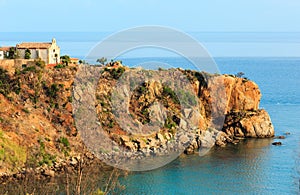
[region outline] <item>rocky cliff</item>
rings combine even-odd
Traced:
[[[184,89],[186,81],[176,86],[166,79],[160,82],[151,79],[143,82],[135,83],[129,88],[132,92],[128,93],[128,88],[122,87],[115,90],[123,73],[132,70],[117,62],[111,63],[101,69],[99,82],[97,82],[95,108],[98,120],[109,137],[121,146],[133,151],[143,151],[146,155],[157,154],[171,148],[184,148],[186,153],[192,153],[200,147],[224,146],[228,143],[237,143],[240,138],[261,138],[274,136],[274,130],[269,115],[265,110],[259,109],[261,94],[257,85],[249,80],[228,75],[214,75],[179,69],[174,69],[171,76],[181,80],[183,74],[187,79],[192,90],[187,93]],[[17,70],[10,76],[5,70],[0,69],[0,161],[0,172],[17,172],[21,166],[35,166],[52,165],[83,153],[88,154],[83,144],[75,124],[73,109],[72,93],[74,80],[78,68],[71,67],[44,68],[38,64]],[[123,94],[127,100],[128,110],[113,110],[114,106],[123,106],[121,102],[113,99],[111,94]],[[74,98],[78,104],[85,95],[82,91],[75,88]],[[133,80],[138,80],[139,76],[150,73],[137,72]],[[130,132],[123,126],[127,126],[140,131]],[[169,71],[159,71],[166,77]],[[123,118],[123,123],[119,121]]]

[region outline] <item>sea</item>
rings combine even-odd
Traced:
[[[227,194],[300,194],[300,92],[300,58],[260,57],[243,58],[239,57],[230,58],[226,57],[224,58],[214,58],[219,68],[221,73],[232,74],[239,72],[243,72],[247,78],[254,81],[258,84],[262,94],[260,108],[266,109],[269,113],[274,126],[276,135],[285,135],[286,139],[281,140],[275,139],[248,139],[236,145],[229,145],[224,148],[216,147],[211,149],[209,153],[205,156],[193,155],[189,155],[178,158],[169,164],[158,169],[150,171],[133,173],[126,177],[119,180],[127,188],[119,193],[124,194]],[[180,60],[170,58],[164,61],[173,64],[178,64]],[[283,145],[278,147],[271,144],[275,141],[281,141]]]
[[[119,179],[120,184],[125,186],[124,190],[117,191],[117,194],[134,194],[167,195],[180,194],[184,195],[195,194],[300,194],[300,87],[300,33],[200,33],[196,34],[190,33],[208,49],[220,73],[227,74],[236,74],[243,71],[245,77],[257,83],[262,93],[260,108],[267,109],[275,128],[276,135],[285,135],[286,139],[278,140],[274,138],[268,139],[247,139],[236,145],[229,145],[223,148],[217,147],[211,149],[205,156],[193,155],[182,156],[167,165],[154,170],[142,172],[133,172],[126,176]],[[52,37],[56,37],[62,53],[83,59],[95,45],[105,37],[110,35],[110,32],[98,33],[62,32],[58,33],[19,32],[15,33],[0,33],[0,46],[14,45],[19,42],[26,41],[51,41]],[[136,66],[146,61],[153,61],[171,65],[173,67],[180,67],[190,69],[195,69],[185,58],[172,56],[158,57],[149,55],[142,57],[131,56],[117,59],[129,66]],[[282,146],[271,145],[275,141],[282,141]]]

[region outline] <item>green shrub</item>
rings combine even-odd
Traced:
[[[141,86],[139,87],[139,91],[142,95],[143,94],[147,91],[145,86]]]
[[[166,96],[170,96],[170,97],[173,101],[174,103],[178,104],[180,103],[178,98],[175,92],[169,87],[164,85],[163,88],[163,95]]]
[[[183,102],[180,102],[186,104],[184,105],[188,105],[195,106],[197,103],[197,96],[195,94],[191,94],[189,91],[179,90],[178,89],[178,94],[180,98],[181,101]]]
[[[30,72],[36,72],[37,70],[36,71],[36,66],[30,66],[23,68],[24,69],[20,72],[22,73],[25,74],[23,73]]]
[[[36,65],[41,68],[44,68],[45,66],[45,62],[40,59],[36,61]]]
[[[26,49],[25,52],[25,59],[30,59],[31,57],[31,51],[28,49]]]
[[[125,68],[121,67],[117,68],[114,68],[110,70],[110,73],[114,79],[119,79],[124,72],[125,72]]]
[[[67,66],[64,64],[59,64],[53,67],[57,69],[65,68]]]
[[[6,166],[6,168],[13,170],[11,171],[16,171],[17,167],[23,166],[26,161],[27,156],[26,149],[21,146],[15,142],[14,142],[10,139],[7,138],[7,136],[5,136],[5,132],[0,129],[0,160],[1,166]]]
[[[24,109],[23,107],[22,111],[28,114],[29,113],[31,112],[27,109],[25,107]]]
[[[111,121],[110,122],[108,125],[109,128],[113,128],[114,127],[114,123],[115,122]]]
[[[41,166],[45,164],[49,166],[52,166],[56,159],[56,156],[54,155],[52,155],[48,153],[44,153],[43,155],[42,153],[42,158],[39,162],[40,167]]]
[[[173,129],[171,128],[176,127],[176,123],[170,118],[168,117],[165,122],[164,127],[168,129]]]
[[[67,138],[65,137],[60,137],[58,140],[58,142],[62,145],[61,150],[64,154],[66,156],[70,155],[69,154],[70,148],[70,144]]]
[[[47,89],[47,95],[51,98],[56,98],[57,97],[57,93],[59,90],[59,86],[57,84],[53,84],[50,86],[51,87]]]
[[[244,72],[239,72],[236,74],[234,75],[239,78],[243,78],[245,74]]]
[[[97,189],[97,190],[91,193],[91,195],[105,195],[105,194],[101,189]]]
[[[60,137],[59,141],[62,145],[63,144],[64,147],[69,148],[70,146],[70,144],[67,138],[65,137]]]
[[[72,96],[68,96],[68,102],[72,103]]]
[[[0,93],[7,97],[12,92],[16,92],[14,93],[19,94],[21,90],[20,85],[20,81],[17,79],[11,79],[8,73],[5,69],[0,68]]]
[[[38,141],[40,145],[40,149],[39,154],[36,155],[38,156],[40,160],[38,161],[38,165],[41,166],[45,164],[49,166],[52,166],[56,159],[56,156],[54,155],[52,155],[46,152],[44,141],[41,139],[38,140]]]

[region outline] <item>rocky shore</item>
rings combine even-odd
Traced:
[[[1,158],[0,169],[3,182],[10,178],[22,178],[25,173],[32,171],[46,177],[51,177],[68,167],[77,166],[83,152],[91,162],[97,157],[112,164],[118,164],[127,160],[137,160],[150,159],[155,156],[176,155],[182,153],[191,154],[205,148],[209,149],[215,145],[223,147],[227,144],[236,144],[243,138],[266,138],[274,136],[274,128],[267,111],[259,108],[261,93],[257,84],[245,78],[240,78],[233,75],[221,75],[178,69],[158,71],[158,76],[162,77],[158,83],[154,78],[141,82],[145,76],[156,75],[154,71],[147,72],[137,69],[131,69],[118,62],[111,62],[104,67],[89,69],[69,67],[55,68],[47,68],[35,66],[21,70],[16,70],[13,75],[9,75],[5,70],[1,70],[1,79],[8,83],[1,86],[0,119],[0,139],[3,143],[4,156],[10,155],[15,156],[25,153],[24,157],[16,159],[10,158]],[[82,138],[96,136],[89,132],[82,134],[79,129],[87,127],[80,120],[78,109],[84,102],[93,102],[92,111],[96,113],[97,125],[101,125],[106,136],[115,144],[96,152]],[[100,79],[95,83],[96,87],[76,85],[76,83],[84,81],[89,76],[96,76]],[[121,87],[120,79],[124,79],[130,85]],[[27,166],[28,162],[32,162],[37,169],[33,170]],[[97,139],[91,139],[90,144],[97,144]],[[171,78],[181,82],[169,82]],[[95,157],[87,151],[94,151]],[[92,92],[97,95],[88,96]],[[91,117],[84,112],[86,118]],[[83,72],[78,77],[78,71]],[[87,150],[82,148],[87,144]],[[125,74],[131,71],[130,76]],[[126,105],[128,109],[121,108]]]
[[[163,156],[170,156],[182,153],[191,154],[201,149],[209,149],[215,145],[223,147],[230,143],[237,144],[241,138],[266,138],[274,136],[274,128],[267,112],[259,107],[261,93],[257,85],[252,81],[232,75],[212,75],[207,73],[178,69],[156,71],[147,71],[125,67],[118,63],[102,68],[99,75],[95,75],[95,69],[81,69],[80,75],[75,82],[75,100],[74,104],[76,117],[76,110],[85,110],[84,117],[91,119],[96,112],[103,129],[114,143],[108,142],[102,145],[102,150],[94,151],[99,158],[113,165],[125,164],[133,160],[139,162],[155,161],[152,157]],[[89,143],[101,147],[101,143],[97,143],[97,136],[91,132],[85,131],[85,136]],[[95,85],[96,89],[86,87],[91,76],[100,79]],[[78,105],[96,102],[95,110],[88,108],[83,108]],[[79,120],[78,124],[84,130],[88,129],[84,121]],[[184,87],[188,85],[192,85],[190,89]],[[180,84],[173,84],[180,79]],[[95,92],[96,100],[92,97]],[[110,97],[117,97],[117,101]],[[142,80],[147,77],[147,82]],[[183,78],[187,78],[189,84]],[[92,145],[89,149],[93,151]]]

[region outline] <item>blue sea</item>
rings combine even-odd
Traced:
[[[291,133],[283,140],[279,140],[284,144],[281,146],[273,146],[271,143],[276,139],[249,139],[237,145],[230,145],[224,148],[213,148],[206,156],[190,155],[179,158],[167,165],[156,170],[144,172],[131,173],[127,178],[121,178],[120,182],[127,187],[121,194],[300,194],[300,183],[300,90],[300,58],[281,58],[277,57],[269,58],[244,58],[238,57],[230,58],[214,58],[219,68],[221,73],[232,74],[239,72],[244,72],[246,77],[256,82],[259,86],[262,93],[262,98],[260,106],[268,111],[275,127],[276,135],[282,135],[287,132]],[[163,59],[149,59],[147,60],[160,61],[178,66],[185,61],[177,58],[165,58]],[[139,59],[126,59],[122,61],[126,64],[138,64]]]
[[[300,194],[300,90],[300,33],[190,33],[204,45],[212,55],[221,73],[232,74],[244,72],[246,77],[254,81],[259,85],[262,95],[260,107],[265,109],[269,112],[277,135],[282,135],[287,132],[291,133],[283,140],[279,140],[284,144],[280,146],[272,146],[273,139],[248,139],[236,145],[229,145],[224,148],[214,148],[205,156],[191,155],[180,157],[169,164],[156,170],[132,173],[128,176],[120,179],[120,183],[126,186],[125,190],[118,193],[125,194],[164,194],[245,194]],[[61,48],[62,53],[83,59],[95,45],[111,33],[83,33],[77,32],[70,33],[66,32],[58,33],[18,33],[0,33],[0,46],[11,45],[24,41],[51,41],[52,37],[56,37],[57,41]],[[172,66],[193,69],[190,63],[183,58],[171,57],[155,57],[133,58],[134,56],[129,58],[119,58],[125,65],[134,66],[146,61],[158,61]]]

